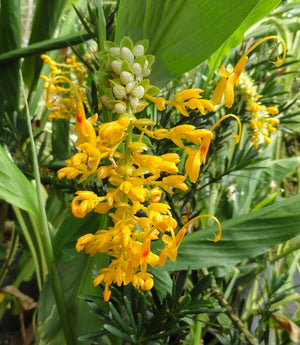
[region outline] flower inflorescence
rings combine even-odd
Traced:
[[[78,134],[75,146],[79,151],[66,161],[67,165],[58,171],[58,177],[72,179],[79,177],[78,183],[81,183],[91,176],[102,180],[107,187],[104,195],[99,196],[91,191],[82,190],[77,192],[72,202],[72,211],[75,216],[81,218],[90,212],[110,215],[112,225],[105,229],[100,229],[94,234],[87,234],[79,238],[76,245],[76,251],[84,250],[92,256],[98,253],[106,253],[112,258],[109,266],[99,270],[98,275],[94,280],[94,285],[105,284],[103,295],[105,302],[109,300],[111,292],[108,287],[113,283],[119,285],[132,283],[139,291],[152,289],[153,285],[153,276],[147,270],[147,266],[163,266],[167,259],[176,260],[178,248],[186,232],[186,226],[203,215],[189,221],[177,232],[177,221],[173,218],[170,206],[163,202],[163,193],[173,194],[175,189],[187,191],[186,179],[195,184],[198,178],[201,166],[205,164],[214,129],[220,122],[232,116],[239,122],[239,135],[234,133],[234,139],[237,143],[242,129],[237,115],[229,114],[220,119],[209,129],[200,128],[187,124],[179,125],[172,128],[157,128],[154,120],[137,116],[147,105],[149,101],[154,103],[159,110],[164,110],[166,106],[174,106],[183,116],[189,116],[188,109],[198,109],[201,114],[214,110],[214,102],[201,97],[202,90],[197,88],[184,90],[175,94],[174,101],[155,96],[160,90],[145,78],[150,75],[154,57],[146,54],[148,43],[144,40],[133,44],[130,38],[124,37],[119,46],[111,42],[105,42],[105,51],[99,55],[103,66],[97,75],[103,92],[101,98],[103,106],[116,115],[115,120],[98,124],[98,114],[87,117],[83,103],[84,97],[79,86],[86,86],[81,78],[73,79],[60,72],[56,63],[48,57],[44,56],[44,61],[52,66],[53,76],[43,77],[47,84],[46,104],[57,114],[65,114],[65,107],[57,107],[57,99],[51,102],[49,94],[59,94],[63,96],[59,103],[66,105],[71,103],[70,112],[74,111],[76,120],[75,130]],[[160,156],[153,154],[148,139],[155,140],[167,139],[186,152],[185,173],[180,173],[178,166],[181,160],[178,153],[170,152]],[[161,247],[160,252],[153,252],[151,243],[160,239]],[[221,228],[219,222],[213,217],[219,227],[219,233],[215,235],[215,242],[221,238]],[[66,93],[60,91],[61,83],[67,84]],[[75,59],[68,62],[77,70]],[[230,77],[224,72],[225,79]],[[87,72],[82,68],[82,74]]]
[[[267,107],[259,101],[263,96],[259,94],[253,80],[248,76],[246,72],[243,72],[241,75],[239,90],[242,96],[242,98],[246,103],[246,110],[251,113],[250,124],[250,140],[255,148],[258,148],[259,143],[261,138],[263,138],[265,143],[270,144],[271,142],[270,133],[276,132],[276,127],[273,125],[278,125],[280,122],[279,118],[273,116],[278,114],[279,110],[275,107]]]

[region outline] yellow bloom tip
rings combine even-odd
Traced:
[[[277,61],[271,61],[269,62],[273,64],[277,67],[280,67],[283,63],[283,59],[282,61],[279,57],[277,57]]]
[[[209,239],[207,240],[211,241],[215,243],[218,242],[221,238],[221,233],[216,234],[215,232],[214,234],[215,238],[213,239]]]
[[[239,143],[240,137],[240,135],[239,135],[234,132],[232,132],[233,137],[232,138],[233,141],[234,139],[235,143]]]

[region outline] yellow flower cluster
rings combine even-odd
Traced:
[[[76,61],[76,57],[75,55],[70,58],[68,58],[62,63],[58,63],[45,54],[40,57],[43,59],[44,63],[50,65],[50,73],[48,76],[44,75],[40,77],[45,81],[45,89],[47,90],[45,100],[46,105],[52,110],[52,112],[49,117],[55,119],[62,119],[69,120],[72,115],[75,115],[76,111],[76,98],[74,94],[74,87],[70,86],[69,79],[76,87],[77,93],[79,93],[82,100],[86,100],[87,75],[87,69],[83,64]]]
[[[250,128],[252,129],[250,136],[250,140],[255,148],[257,148],[260,140],[260,136],[262,136],[267,144],[271,144],[270,133],[277,131],[274,125],[278,125],[281,121],[277,118],[272,117],[269,115],[277,115],[279,110],[275,107],[266,107],[259,102],[252,102],[245,108],[252,113],[250,124]]]
[[[107,180],[110,186],[105,196],[99,196],[89,191],[79,191],[72,202],[72,212],[77,217],[84,217],[87,213],[92,211],[102,214],[109,212],[113,225],[106,230],[101,228],[96,234],[88,234],[78,239],[76,247],[78,251],[84,249],[91,255],[98,253],[106,253],[113,257],[109,267],[101,269],[98,276],[94,281],[95,285],[105,282],[104,298],[107,302],[110,297],[109,285],[114,283],[118,285],[131,283],[140,290],[147,290],[153,287],[153,279],[151,274],[147,272],[147,266],[163,265],[168,257],[172,260],[176,260],[177,250],[186,230],[182,229],[175,235],[177,224],[170,211],[169,206],[161,202],[162,191],[159,187],[165,188],[173,194],[172,188],[187,189],[183,176],[178,175],[177,163],[181,160],[177,154],[171,153],[160,156],[149,155],[142,153],[149,148],[142,140],[132,141],[132,132],[136,122],[140,125],[142,119],[135,121],[132,114],[124,114],[118,120],[99,125],[96,131],[93,126],[96,117],[86,119],[83,108],[79,107],[81,111],[76,118],[76,124],[79,135],[76,144],[81,152],[77,153],[67,161],[68,166],[58,171],[58,178],[73,178],[81,174],[80,183],[93,173],[101,180]],[[158,256],[151,251],[151,241],[159,239],[160,233],[164,247]],[[161,177],[162,173],[170,174],[166,177]],[[125,149],[122,144],[125,139],[126,144]]]
[[[118,120],[99,125],[97,132],[83,114],[77,118],[77,127],[80,139],[76,143],[81,152],[76,154],[67,161],[68,166],[58,171],[58,178],[73,178],[81,174],[80,183],[93,173],[101,180],[107,179],[110,186],[105,196],[99,196],[89,191],[78,191],[72,202],[72,211],[75,216],[80,218],[92,211],[103,214],[108,212],[114,224],[106,230],[101,228],[95,235],[87,234],[78,239],[76,247],[78,251],[83,249],[92,256],[99,252],[108,254],[113,257],[109,266],[100,270],[94,281],[95,285],[105,282],[104,298],[107,302],[110,297],[109,285],[114,283],[118,285],[131,283],[139,290],[150,290],[153,285],[153,276],[147,272],[147,265],[154,266],[162,266],[168,257],[175,262],[178,248],[186,231],[186,226],[175,233],[177,222],[172,216],[169,206],[161,202],[162,190],[172,194],[175,187],[186,192],[188,188],[185,182],[186,176],[180,175],[177,165],[180,161],[179,155],[175,153],[167,153],[161,156],[157,156],[144,153],[149,148],[142,140],[144,134],[156,139],[169,138],[180,147],[185,147],[181,139],[187,139],[200,146],[197,150],[186,148],[189,155],[186,166],[186,172],[192,182],[197,180],[201,163],[205,164],[205,158],[213,132],[206,130],[197,130],[194,126],[184,125],[175,127],[170,130],[147,130],[148,126],[153,127],[153,122],[148,119],[135,119],[133,115],[125,113]],[[151,251],[151,241],[161,239],[164,245],[158,256]],[[138,141],[132,141],[132,132],[134,128],[142,131]],[[125,139],[126,143],[125,151],[121,153],[121,144]],[[218,241],[221,235],[216,235]]]
[[[166,105],[170,105],[175,107],[181,114],[185,116],[189,116],[188,111],[187,113],[186,107],[187,107],[193,110],[197,108],[202,115],[206,114],[206,110],[210,111],[214,110],[214,102],[206,99],[202,99],[200,95],[204,90],[198,89],[187,89],[182,91],[175,94],[174,100],[167,100],[161,97],[155,97],[146,94],[145,97],[155,103],[158,110],[163,111],[166,107]]]
[[[276,107],[267,107],[258,100],[264,96],[257,94],[257,88],[252,80],[244,71],[241,76],[239,87],[239,91],[242,95],[242,99],[246,101],[247,105],[245,109],[251,112],[250,127],[251,130],[250,135],[250,140],[255,148],[257,148],[261,138],[263,138],[265,143],[269,144],[271,143],[270,134],[271,133],[276,131],[276,127],[273,126],[280,124],[280,120],[271,116],[272,115],[277,115],[279,111]]]

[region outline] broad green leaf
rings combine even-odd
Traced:
[[[93,259],[84,253],[80,253],[71,260],[58,265],[62,285],[70,319],[75,338],[79,337],[94,331],[99,320],[95,314],[90,312],[90,308],[86,302],[79,297],[82,295],[101,295],[99,287],[95,288],[92,283],[93,278],[92,271],[106,265],[107,256],[103,255],[97,255]],[[58,313],[55,300],[49,280],[47,280],[40,295],[38,311],[37,344],[50,345],[64,345],[65,343]],[[88,345],[91,341],[78,341],[75,345]]]
[[[149,0],[144,1],[126,0],[121,0],[119,9],[115,40],[119,43],[123,36],[128,35],[134,42],[141,39],[149,39],[149,52],[155,55],[156,59],[151,77],[153,82],[162,85],[174,77],[190,70],[204,61],[222,45],[247,18],[252,11],[262,2],[258,0],[250,0],[242,2],[235,0],[230,1],[226,0],[180,0],[176,1],[170,0],[161,1]],[[152,24],[155,18],[155,25]]]
[[[4,149],[0,145],[0,159],[2,167],[0,171],[0,198],[20,208],[25,211],[29,212],[35,215],[38,215],[38,207],[37,196],[36,191],[34,187],[27,179],[8,156]]]
[[[78,254],[75,249],[76,242],[79,237],[87,233],[95,233],[99,228],[99,214],[94,213],[90,213],[83,218],[79,219],[71,215],[67,216],[62,223],[57,231],[53,241],[53,246],[54,254],[56,262],[63,262],[69,260]]]
[[[155,288],[158,295],[161,300],[162,300],[166,297],[167,293],[171,294],[172,292],[172,280],[168,272],[164,271],[153,270],[153,273],[151,267],[150,269],[149,267],[149,272],[154,274],[153,275]]]
[[[207,267],[234,265],[246,259],[252,258],[262,254],[282,243],[300,234],[300,215],[299,211],[300,203],[300,195],[297,195],[252,213],[229,220],[222,223],[222,237],[220,241],[216,243],[209,241],[217,230],[215,226],[186,235],[182,243],[179,248],[176,262],[172,262],[168,261],[161,269],[168,270],[178,270],[197,269]]]
[[[0,54],[12,50],[19,48],[21,44],[21,23],[20,0],[2,0],[0,3]],[[0,81],[1,79],[0,88],[0,113],[7,112],[11,117],[14,110],[18,110],[19,104],[19,90],[20,84],[18,68],[19,69],[19,59],[15,59],[7,62],[7,63],[0,65]]]

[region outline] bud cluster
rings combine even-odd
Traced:
[[[103,77],[105,74],[105,79],[101,81],[106,81],[105,87],[112,89],[113,97],[110,95],[102,95],[102,101],[106,108],[121,115],[128,112],[134,114],[143,110],[149,104],[143,99],[146,93],[153,95],[160,91],[159,89],[150,85],[149,80],[144,78],[150,75],[151,71],[151,67],[154,61],[154,55],[145,55],[148,45],[148,40],[139,41],[134,45],[130,38],[124,37],[118,46],[112,42],[105,42],[105,52],[100,54],[100,58],[103,62],[103,67],[98,76]]]

